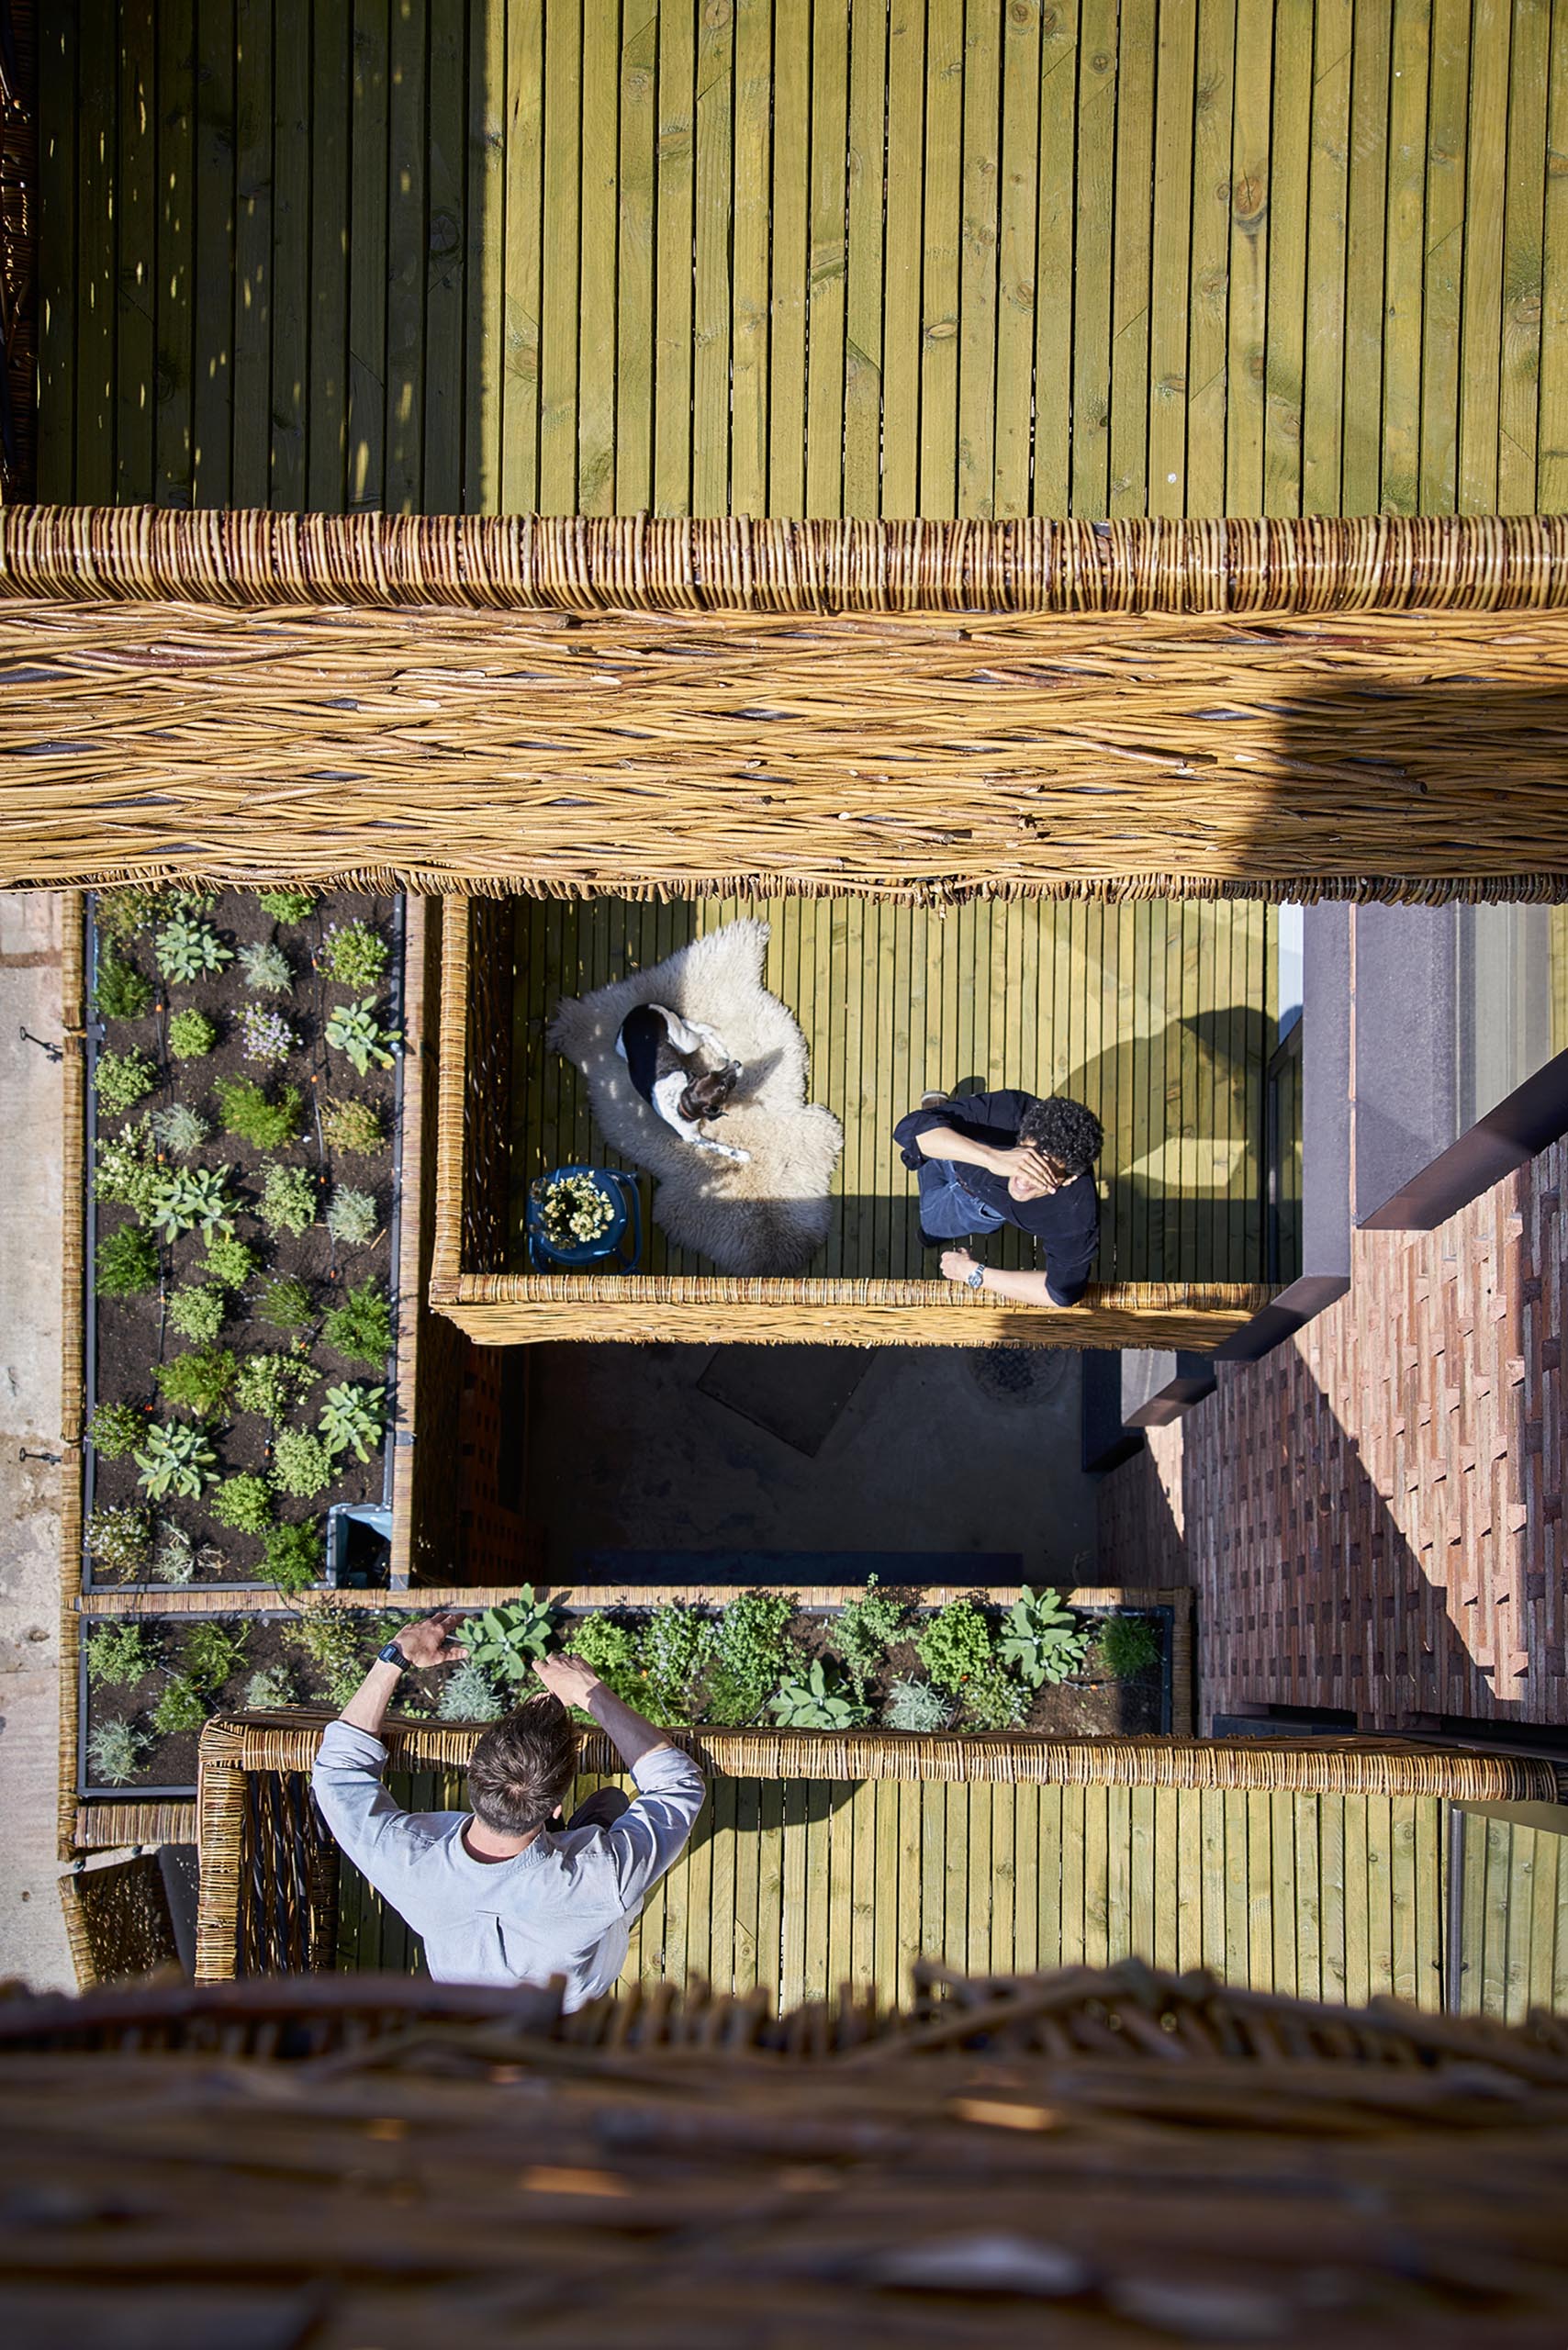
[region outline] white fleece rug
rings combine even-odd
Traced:
[[[653,968],[559,1004],[547,1034],[547,1043],[575,1063],[588,1081],[596,1124],[612,1148],[658,1179],[652,1213],[671,1243],[705,1256],[725,1275],[782,1275],[800,1273],[827,1238],[832,1173],[843,1146],[842,1127],[827,1108],[807,1102],[808,1055],[805,1038],[790,1012],[760,982],[770,927],[748,918],[700,937]],[[749,1163],[739,1165],[683,1144],[638,1095],[614,1046],[621,1024],[634,1005],[651,1001],[714,1027],[745,1070],[729,1111],[708,1131],[751,1152]]]

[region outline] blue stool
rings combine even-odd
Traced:
[[[554,1169],[530,1186],[525,1225],[530,1268],[536,1272],[589,1269],[625,1274],[636,1269],[643,1243],[639,1189],[633,1180],[618,1169],[573,1164]],[[566,1246],[548,1240],[543,1230],[539,1194],[560,1176],[586,1175],[610,1203],[613,1213],[609,1225],[591,1240]]]

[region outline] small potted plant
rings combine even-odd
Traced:
[[[617,1170],[574,1165],[538,1177],[531,1187],[526,1216],[531,1259],[538,1270],[600,1264],[613,1258],[616,1269],[630,1271],[642,1252],[639,1197],[634,1182]]]

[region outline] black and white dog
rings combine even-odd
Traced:
[[[701,1022],[688,1022],[666,1007],[651,1003],[635,1006],[620,1027],[615,1050],[626,1063],[633,1085],[662,1120],[693,1147],[744,1164],[751,1158],[746,1150],[706,1136],[699,1125],[722,1116],[743,1072],[714,1029]],[[718,1069],[705,1069],[701,1057],[705,1049],[722,1063]]]

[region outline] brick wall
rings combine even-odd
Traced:
[[[1260,1364],[1223,1368],[1218,1392],[1103,1484],[1099,1569],[1104,1581],[1127,1580],[1148,1555],[1198,1589],[1201,1720],[1249,1702],[1347,1708],[1362,1729],[1398,1729],[1417,1712],[1568,1725],[1562,1493],[1563,1192],[1568,1147],[1559,1144],[1431,1234],[1357,1233],[1350,1294]]]

